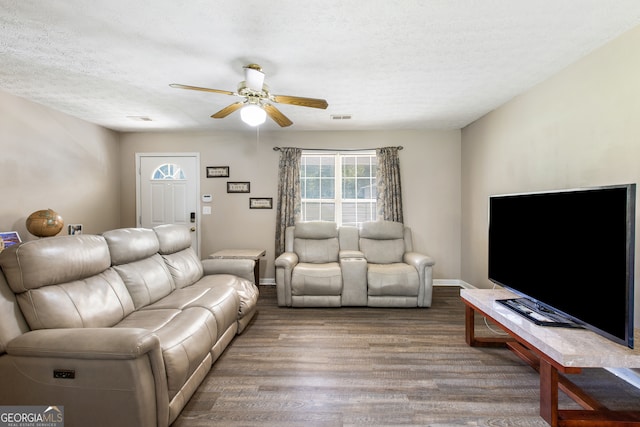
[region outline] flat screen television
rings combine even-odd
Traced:
[[[587,328],[617,343],[633,348],[634,311],[635,183],[591,188],[489,196],[488,273],[490,281],[514,292],[519,298],[507,300],[502,303],[538,324],[549,326],[571,326]]]

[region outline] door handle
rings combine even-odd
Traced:
[[[197,231],[196,230],[196,227],[191,227],[190,231],[193,232]]]

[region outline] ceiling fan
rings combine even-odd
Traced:
[[[268,87],[264,82],[264,74],[260,65],[256,64],[244,65],[245,80],[239,83],[237,92],[178,84],[170,84],[171,87],[176,88],[218,93],[240,97],[245,99],[229,105],[210,116],[217,119],[226,117],[240,108],[242,120],[249,125],[254,126],[264,123],[267,115],[282,127],[290,126],[293,122],[271,103],[289,104],[314,108],[326,109],[328,105],[327,100],[311,98],[271,94]]]

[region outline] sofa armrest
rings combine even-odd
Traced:
[[[137,328],[68,328],[64,329],[47,329],[31,331],[13,339],[7,344],[7,353],[0,358],[0,375],[11,387],[0,389],[0,401],[27,404],[37,404],[53,401],[70,409],[67,419],[70,425],[95,425],[96,417],[95,409],[100,407],[100,425],[167,425],[169,421],[169,398],[166,372],[158,336],[148,330]]]
[[[339,252],[339,256],[340,260],[347,259],[357,259],[364,258],[364,253],[360,251],[356,250],[342,250]]]
[[[298,262],[298,257],[296,253],[290,252],[283,253],[275,259],[275,267],[286,268],[292,269]]]
[[[293,270],[298,263],[299,260],[297,254],[293,252],[284,252],[275,259],[276,286],[277,300],[279,306],[291,306],[292,302],[291,293],[291,282]]]
[[[367,261],[364,256],[363,252],[355,250],[342,250],[339,252],[340,264],[343,282],[343,287],[341,297],[341,306],[366,306],[368,301],[367,286]]]
[[[436,263],[432,258],[426,255],[416,252],[406,252],[404,255],[404,262],[413,266],[419,270],[421,270],[425,267],[432,266]]]
[[[249,259],[231,259],[210,258],[202,260],[204,275],[223,274],[231,274],[248,280],[254,283],[254,268],[256,261]]]
[[[404,262],[415,267],[418,271],[420,286],[418,297],[418,307],[430,307],[432,299],[432,289],[433,285],[432,274],[432,267],[436,262],[429,256],[416,252],[406,252],[404,255]]]
[[[134,359],[142,356],[154,350],[160,351],[159,337],[146,329],[132,328],[69,328],[67,329],[49,329],[37,330],[26,333],[10,341],[7,346],[7,353],[14,356],[41,357],[52,357],[82,359]]]

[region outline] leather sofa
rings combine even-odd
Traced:
[[[192,248],[189,228],[165,224],[153,229],[129,228],[108,231],[101,235],[61,236],[29,241],[0,252],[0,344],[0,405],[64,405],[65,426],[167,426],[174,421],[218,358],[236,335],[245,329],[256,312],[258,289],[253,282],[253,263],[249,260],[200,260]]]
[[[402,223],[387,221],[375,221],[363,223],[359,228],[346,226],[338,227],[335,222],[316,221],[299,223],[285,230],[285,251],[275,261],[278,306],[295,307],[330,307],[353,306],[388,307],[430,307],[432,296],[432,268],[435,263],[429,256],[414,251],[411,230]]]

